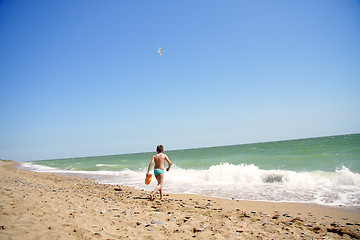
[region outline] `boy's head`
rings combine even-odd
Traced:
[[[159,153],[160,153],[164,151],[164,147],[162,145],[158,145],[156,150],[158,154]]]

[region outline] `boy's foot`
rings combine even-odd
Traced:
[[[153,197],[154,196],[150,195],[150,201],[153,201]]]

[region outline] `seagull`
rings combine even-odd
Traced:
[[[158,54],[159,53],[161,57],[162,55],[161,46],[160,48],[159,46]]]

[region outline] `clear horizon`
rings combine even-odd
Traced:
[[[360,133],[360,1],[287,1],[283,0],[267,1],[186,1],[178,2],[156,1],[149,2],[89,1],[6,1],[0,1],[0,158],[21,161],[69,158],[80,156],[98,156],[152,151],[160,143],[167,149],[186,149],[351,134]],[[162,47],[162,57],[157,51]]]
[[[352,133],[348,134],[344,134],[327,136],[310,137],[306,138],[286,139],[269,141],[265,142],[255,142],[236,144],[227,145],[207,146],[190,148],[182,149],[165,149],[164,153],[165,152],[170,151],[189,150],[193,150],[205,148],[228,147],[227,146],[248,145],[255,144],[268,143],[272,143],[288,141],[292,141],[308,139],[319,138],[333,137],[351,135],[355,135],[360,134],[360,133]],[[32,161],[53,160],[65,159],[80,158],[89,158],[93,157],[112,156],[121,155],[136,154],[140,154],[156,152],[155,148],[153,151],[137,152],[123,153],[103,155],[85,156],[75,156],[66,158],[50,159],[42,159],[34,160]]]

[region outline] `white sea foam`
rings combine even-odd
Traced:
[[[105,167],[103,166],[108,167],[115,167],[119,165],[113,164],[96,164],[96,167]]]
[[[192,193],[204,195],[247,200],[279,201],[300,202],[311,202],[328,205],[337,205],[360,206],[360,174],[352,172],[349,168],[343,167],[333,172],[316,171],[308,172],[299,172],[284,170],[264,170],[252,164],[248,165],[244,164],[236,165],[224,163],[223,164],[212,166],[207,170],[185,169],[174,166],[171,171],[165,173],[165,182],[164,191],[174,193]],[[31,163],[23,163],[21,167],[34,171],[45,172],[54,172],[74,175],[92,178],[101,183],[112,184],[119,184],[131,186],[147,190],[153,190],[156,185],[155,178],[148,187],[144,182],[146,169],[140,169],[137,171],[126,169],[119,171],[80,171],[62,170],[45,166],[35,165]]]

